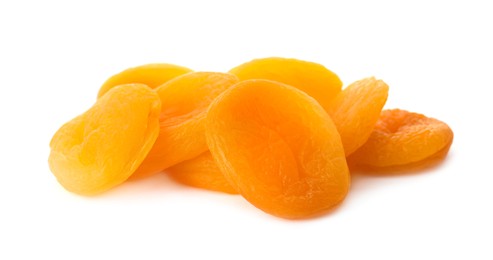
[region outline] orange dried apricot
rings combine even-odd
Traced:
[[[276,81],[290,85],[303,91],[317,100],[324,109],[327,110],[332,99],[341,91],[342,83],[337,75],[320,64],[301,60],[276,57],[256,59],[233,68],[229,72],[236,75],[240,80],[257,79],[264,79]]]
[[[437,156],[442,156],[446,154],[453,140],[453,133],[450,127],[445,123],[436,119],[427,117],[421,114],[409,112],[404,110],[396,109],[382,111],[381,115],[370,137],[366,143],[348,158],[353,165],[367,166],[371,168],[380,168],[410,165]]]
[[[125,181],[136,169],[150,150],[159,133],[159,115],[161,103],[158,96],[153,90],[142,84],[129,84],[116,87],[109,90],[107,94],[100,98],[89,110],[65,124],[57,131],[50,142],[51,152],[49,158],[49,165],[52,172],[63,187],[72,192],[84,195],[91,195],[103,192]]]
[[[239,81],[236,76],[227,73],[207,72],[193,72],[178,77],[162,85],[156,89],[162,104],[160,118],[160,133],[154,145],[148,155],[131,178],[141,178],[158,172],[183,161],[191,159],[208,150],[205,138],[205,128],[204,121],[209,104],[220,94],[231,86]]]
[[[350,179],[343,148],[339,135],[329,116],[317,102],[305,93],[291,86],[268,80],[248,80],[239,83],[225,92],[211,104],[206,121],[206,136],[211,153],[228,182],[248,201],[265,212],[284,218],[302,218],[321,213],[339,204],[345,197],[349,189]]]
[[[154,64],[148,64],[135,67],[127,69],[119,73],[114,75],[107,80],[101,87],[98,94],[98,98],[102,96],[110,89],[121,84],[138,83],[144,84],[153,89],[178,76],[193,71],[188,68],[171,64],[159,63]]]
[[[328,111],[341,137],[346,156],[350,155],[365,143],[370,136],[375,125],[386,102],[388,95],[388,86],[383,81],[370,77],[355,82],[351,84],[340,93],[336,97],[330,104]]]
[[[239,194],[227,181],[216,164],[210,152],[208,151],[195,158],[185,161],[167,169],[166,172],[171,178],[183,184],[204,189],[223,192],[231,194]]]

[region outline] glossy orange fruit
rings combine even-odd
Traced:
[[[370,137],[366,143],[348,158],[356,165],[368,166],[375,168],[381,168],[397,166],[404,166],[426,160],[426,159],[446,154],[453,140],[453,133],[450,127],[443,122],[436,119],[427,117],[421,114],[409,112],[404,110],[396,109],[383,111]]]
[[[251,203],[265,212],[284,218],[301,218],[315,215],[334,207],[344,199],[349,189],[350,179],[343,148],[339,135],[329,116],[317,102],[305,93],[293,87],[272,81],[264,80],[247,80],[237,84],[215,100],[211,105],[206,120],[206,135],[210,150],[221,171],[232,186]]]
[[[323,108],[327,110],[332,99],[341,91],[342,83],[337,75],[322,65],[312,62],[294,59],[275,57],[256,59],[238,66],[230,70],[230,73],[235,74],[240,80],[257,79],[265,79],[279,82],[290,85],[303,91],[318,101]]]
[[[208,72],[193,72],[178,77],[160,86],[156,91],[160,98],[162,104],[160,116],[159,120],[160,124],[160,130],[159,135],[154,145],[148,155],[134,174],[131,179],[140,178],[154,174],[181,162],[191,159],[208,150],[205,138],[205,124],[204,122],[207,110],[210,104],[214,99],[231,86],[238,82],[237,77],[231,74],[226,73]]]
[[[144,84],[153,89],[176,77],[192,71],[188,68],[171,64],[161,63],[154,64],[148,64],[135,67],[127,69],[119,73],[114,75],[107,80],[101,87],[97,96],[100,97],[106,93],[110,89],[114,87],[122,84],[137,83]]]
[[[116,87],[109,90],[107,94],[102,97],[86,112],[63,125],[55,134],[50,143],[51,152],[49,158],[49,165],[52,172],[63,187],[72,192],[84,195],[98,194],[118,185],[127,179],[136,169],[147,155],[159,133],[159,115],[161,103],[157,94],[145,85],[139,84],[129,84]]]
[[[383,81],[370,77],[354,82],[347,87],[332,100],[329,107],[328,112],[339,132],[347,156],[354,152],[366,142],[370,136],[384,106],[388,96],[388,86]]]
[[[166,172],[170,177],[176,181],[189,186],[232,194],[239,194],[226,179],[217,166],[210,152],[208,151],[195,158],[182,162],[167,169]]]

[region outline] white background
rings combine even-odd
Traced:
[[[487,1],[346,1],[342,3],[303,1],[161,1],[153,3],[145,1],[126,2],[84,1],[18,1],[0,0],[0,172],[0,259],[349,259],[493,259],[493,212],[492,127],[493,15]],[[351,190],[345,202],[335,211],[319,218],[299,221],[288,221],[270,216],[253,207],[240,197],[188,188],[174,183],[162,174],[141,182],[128,183],[98,197],[86,198],[66,192],[56,181],[48,169],[49,141],[56,130],[65,122],[89,108],[95,100],[100,85],[111,75],[129,67],[154,62],[176,63],[196,70],[223,71],[251,59],[268,56],[292,57],[321,63],[338,74],[345,84],[372,75],[382,79],[391,86],[387,108],[403,108],[443,120],[453,128],[455,137],[448,159],[438,167],[428,171],[397,176],[379,177],[355,174]]]

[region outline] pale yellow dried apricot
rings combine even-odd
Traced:
[[[305,93],[291,86],[268,80],[248,80],[239,83],[225,92],[212,103],[206,118],[206,134],[209,147],[215,161],[229,183],[245,198],[255,206],[268,213],[285,218],[302,218],[321,213],[339,204],[345,197],[349,189],[350,179],[343,148],[339,135],[329,116],[317,102]]]
[[[72,192],[84,195],[91,195],[103,192],[125,181],[137,168],[150,150],[159,133],[159,115],[161,103],[158,96],[153,90],[142,84],[129,84],[116,87],[109,90],[107,94],[100,98],[89,110],[65,124],[56,132],[50,143],[51,150],[49,158],[49,165],[52,172],[63,187]]]
[[[312,62],[294,59],[275,57],[256,59],[233,68],[229,72],[236,75],[240,80],[257,79],[265,79],[279,82],[290,85],[303,91],[317,100],[324,109],[328,110],[331,100],[341,91],[342,83],[337,75],[322,65]]]
[[[101,87],[97,96],[100,97],[106,93],[110,89],[116,86],[123,84],[137,83],[144,84],[153,89],[178,76],[193,71],[188,68],[171,64],[159,63],[154,64],[148,64],[135,67],[127,69],[119,73],[114,75],[107,80]]]
[[[132,176],[132,179],[140,178],[151,175],[183,161],[191,159],[208,150],[205,138],[205,129],[204,121],[207,109],[212,101],[220,94],[231,86],[239,81],[236,76],[227,73],[207,72],[193,72],[178,77],[162,85],[156,89],[162,104],[160,118],[160,133],[154,145],[148,155],[137,170]]]
[[[427,117],[421,114],[409,112],[404,110],[396,109],[382,111],[381,115],[370,137],[367,142],[349,157],[352,164],[357,165],[378,168],[412,165],[430,158],[446,155],[453,140],[453,133],[450,127],[443,122],[436,119]]]
[[[370,136],[384,106],[388,96],[388,88],[387,84],[380,80],[370,77],[354,82],[347,87],[332,100],[329,107],[328,112],[332,119],[340,135],[345,151],[346,156],[348,156],[364,144]]]
[[[217,166],[210,152],[208,151],[195,158],[182,162],[167,169],[166,172],[172,179],[186,185],[209,190],[223,192],[231,194],[239,194],[226,179]]]

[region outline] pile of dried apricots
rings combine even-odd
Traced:
[[[83,195],[95,195],[111,189],[129,179],[137,179],[161,172],[186,185],[233,194],[240,194],[253,205],[269,214],[284,218],[304,218],[323,213],[341,203],[347,195],[350,185],[349,165],[386,173],[419,165],[425,165],[430,161],[445,157],[453,140],[453,133],[447,124],[433,118],[399,109],[383,110],[388,94],[387,84],[372,77],[359,80],[342,89],[342,83],[338,76],[320,64],[299,60],[273,57],[253,60],[231,69],[228,73],[210,72],[196,72],[184,67],[168,64],[150,64],[128,69],[109,78],[100,89],[96,103],[88,110],[65,124],[55,133],[50,144],[49,167],[59,182],[66,190]]]

